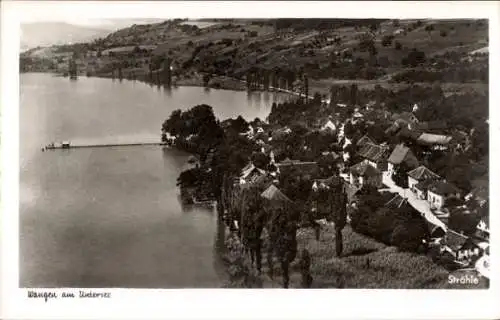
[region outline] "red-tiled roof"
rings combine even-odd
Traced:
[[[331,176],[331,177],[324,179],[314,179],[314,183],[315,181],[318,186],[324,185],[325,186],[337,186],[343,183],[343,179],[338,176]]]
[[[272,183],[261,195],[262,197],[272,201],[285,202],[293,202],[284,194],[273,184]]]
[[[467,241],[467,237],[460,234],[452,230],[448,230],[448,231],[445,236],[444,243],[451,249],[455,251],[459,250],[465,243]]]
[[[427,133],[422,133],[418,139],[417,138],[417,142],[423,145],[445,145],[449,143],[451,141],[452,137],[444,135],[433,134]]]
[[[383,160],[386,155],[387,151],[387,147],[378,145],[371,143],[366,143],[361,149],[358,153],[358,155],[369,160],[376,162]]]
[[[419,181],[430,179],[439,179],[440,177],[425,166],[420,166],[408,172],[408,176],[409,176]]]
[[[406,147],[402,144],[398,144],[394,149],[389,158],[388,161],[389,162],[397,165],[403,163],[401,162],[406,162],[410,167],[414,167],[418,165],[418,161],[411,150],[407,147]]]
[[[367,143],[374,144],[376,143],[369,137],[367,136],[369,135],[365,135],[361,138],[360,138],[356,144],[358,146],[363,146]]]

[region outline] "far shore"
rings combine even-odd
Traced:
[[[237,91],[249,91],[244,81],[224,76],[213,76],[207,85],[204,84],[201,77],[185,77],[181,79],[174,79],[172,85],[174,87],[198,87],[214,89]],[[283,89],[278,89],[270,88],[268,91],[261,88],[254,88],[251,92],[267,92],[278,93],[295,97],[299,97],[299,93],[295,92],[291,92]],[[114,77],[110,74],[95,74],[87,76],[86,74],[79,74],[78,77],[90,77],[112,79],[118,80],[118,78]],[[146,80],[142,77],[132,78],[134,77],[123,77],[121,80],[138,81],[154,85],[159,85],[156,83],[152,83]],[[57,77],[69,77],[61,73],[50,71],[36,73],[50,73]]]

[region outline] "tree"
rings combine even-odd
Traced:
[[[386,47],[391,46],[392,43],[394,39],[394,36],[392,35],[387,35],[382,38],[382,46]]]
[[[319,157],[318,161],[317,161],[321,176],[327,177],[338,174],[338,170],[337,165],[340,161],[340,159],[335,157],[334,155],[329,154],[327,155],[323,155]]]
[[[342,230],[345,226],[347,222],[347,196],[343,181],[340,177],[334,176],[329,182],[327,188],[318,190],[317,194],[313,198],[318,203],[317,210],[320,211],[324,211],[319,206],[319,204],[326,204],[326,210],[328,213],[327,220],[334,222],[335,230],[335,235],[336,255],[338,256],[342,255],[343,247]]]
[[[248,131],[249,125],[247,121],[241,116],[238,116],[236,119],[231,121],[230,129],[234,130],[237,133],[241,133],[246,132]]]
[[[433,24],[429,24],[431,25],[427,25],[425,28],[425,31],[427,31],[430,38],[432,31],[434,31],[434,26]]]
[[[270,157],[264,153],[260,152],[255,152],[254,154],[253,152],[251,159],[254,166],[261,169],[266,170],[267,170],[270,162]]]
[[[411,52],[408,55],[408,56],[402,59],[402,64],[404,65],[408,65],[412,67],[415,67],[421,64],[425,63],[426,59],[425,53],[422,51],[420,51],[415,48],[413,48]]]
[[[307,249],[303,249],[301,256],[300,265],[302,280],[302,287],[305,288],[310,288],[312,283],[313,278],[312,277],[310,273],[311,258],[310,255],[309,251]]]
[[[353,83],[351,86],[350,91],[350,102],[353,107],[358,104],[358,88],[357,84]]]
[[[375,44],[373,39],[369,38],[364,38],[366,39],[362,39],[359,44],[359,50],[362,51],[367,51],[371,49],[373,47],[375,47]]]
[[[402,50],[402,45],[399,41],[395,41],[395,50]]]
[[[162,126],[162,133],[168,133],[173,136],[176,136],[180,135],[183,129],[182,114],[182,110],[178,109],[173,111],[172,112],[169,118],[165,121],[164,122]]]
[[[337,256],[340,257],[343,250],[343,246],[342,231],[346,224],[347,220],[347,204],[348,204],[346,191],[342,181],[340,181],[341,186],[337,186],[337,193],[335,199],[335,213],[334,217],[335,231],[336,253]]]
[[[310,178],[303,174],[299,169],[293,167],[290,169],[282,172],[280,176],[280,183],[281,189],[283,193],[295,202],[297,207],[304,208],[306,203],[309,198],[312,186],[312,182]]]
[[[281,266],[283,278],[283,287],[288,289],[289,283],[289,264],[296,258],[297,252],[297,241],[296,237],[298,225],[299,212],[293,202],[282,202],[278,203],[269,203],[267,207],[268,213],[270,217],[267,226],[269,236],[268,261],[270,276],[273,277],[272,256],[273,252],[277,254]]]
[[[407,165],[405,161],[402,162],[397,166],[393,173],[392,178],[395,183],[399,186],[403,188],[408,188],[408,183],[407,172],[411,170],[411,168]]]
[[[205,87],[207,87],[211,78],[210,74],[204,74],[203,77],[203,83]]]
[[[428,240],[429,236],[427,227],[422,217],[418,216],[416,217],[410,217],[403,221],[397,224],[392,232],[391,237],[391,245],[397,246],[400,250],[405,251],[417,252],[424,244],[423,240]]]

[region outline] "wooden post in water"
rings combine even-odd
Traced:
[[[171,73],[171,60],[168,56],[164,61],[163,66],[163,84],[168,87],[172,86],[171,85],[172,78]]]
[[[75,54],[72,59],[69,62],[69,73],[70,79],[74,80],[77,79],[78,72],[77,67],[77,65],[75,59]]]
[[[148,77],[148,82],[151,83],[153,82],[153,77],[152,66],[150,62],[149,66]]]
[[[252,91],[253,89],[253,74],[251,70],[249,70],[247,74],[247,80],[249,91]]]

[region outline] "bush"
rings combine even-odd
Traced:
[[[262,169],[267,169],[269,164],[270,160],[269,156],[261,152],[257,152],[253,154],[252,155],[251,160],[255,167]]]
[[[374,192],[371,197],[363,196],[363,200],[359,203],[359,209],[351,215],[351,226],[355,231],[371,237],[388,245],[396,246],[403,251],[411,251],[415,252],[422,248],[422,240],[428,239],[429,233],[425,219],[409,205],[404,205],[399,208],[391,208],[384,206],[386,199],[378,198],[373,198]]]
[[[408,55],[408,56],[402,59],[402,63],[404,66],[408,66],[415,67],[422,64],[426,61],[425,53],[414,48]]]
[[[391,235],[391,245],[396,246],[401,250],[404,251],[418,252],[423,246],[422,240],[427,240],[429,237],[429,232],[425,223],[423,219],[414,218],[410,218],[410,219],[397,224]]]
[[[395,49],[398,50],[402,50],[402,44],[398,41],[396,41],[395,44]]]
[[[440,31],[440,36],[442,37],[446,37],[447,36],[447,32],[445,30],[441,30],[443,31]]]
[[[394,36],[392,35],[386,35],[388,36],[384,36],[382,40],[382,45],[385,47],[387,47],[391,45],[393,40],[394,40]]]

